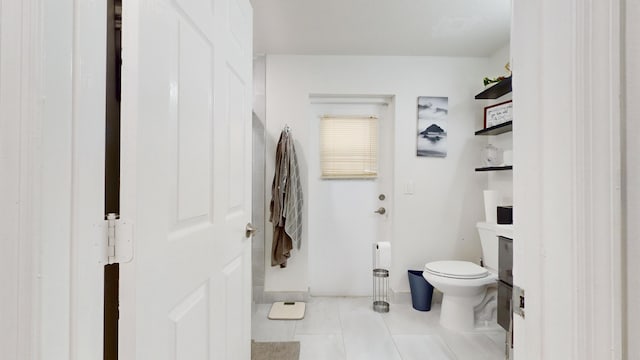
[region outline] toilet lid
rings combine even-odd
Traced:
[[[446,277],[464,279],[474,279],[483,278],[488,275],[488,270],[473,263],[466,261],[435,261],[437,262],[432,262],[425,265],[425,271],[426,271],[435,275]]]

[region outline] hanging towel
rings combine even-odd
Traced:
[[[290,251],[294,243],[299,250],[301,244],[302,222],[302,193],[296,155],[292,135],[286,127],[281,133],[276,150],[275,172],[272,187],[272,199],[270,205],[270,220],[274,227],[271,262],[272,266],[286,267],[287,260],[291,255]]]
[[[286,267],[287,260],[290,256],[290,251],[292,248],[292,242],[284,230],[285,219],[284,216],[284,209],[285,189],[287,173],[287,165],[285,161],[286,139],[287,132],[283,131],[280,136],[276,149],[275,170],[272,185],[272,198],[270,204],[270,222],[274,225],[271,256],[271,266],[277,266]]]
[[[302,215],[303,197],[296,154],[291,134],[289,134],[287,143],[288,171],[288,181],[285,190],[284,216],[285,218],[285,233],[291,237],[293,243],[298,250],[301,246],[302,224]]]

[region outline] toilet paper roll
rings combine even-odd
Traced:
[[[384,269],[389,270],[391,263],[391,257],[390,242],[378,242],[374,244],[374,262],[373,260],[374,269]]]
[[[497,209],[499,196],[499,192],[494,190],[485,190],[484,193],[485,218],[487,223],[497,223]]]

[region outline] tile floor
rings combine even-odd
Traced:
[[[252,338],[257,341],[300,341],[301,347],[300,360],[443,360],[497,360],[504,359],[504,346],[505,332],[497,326],[472,333],[453,333],[441,327],[438,321],[440,305],[434,304],[430,312],[420,312],[415,310],[408,304],[391,304],[390,313],[381,314],[372,311],[370,298],[334,297],[313,298],[307,303],[305,318],[297,321],[271,320],[267,319],[271,304],[257,304],[252,319]]]

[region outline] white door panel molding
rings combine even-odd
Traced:
[[[599,1],[514,3],[512,48],[514,79],[513,86],[514,113],[519,122],[514,128],[514,204],[516,208],[514,252],[514,282],[527,290],[527,318],[515,320],[515,354],[518,359],[556,358],[579,359],[615,359],[621,356],[621,230],[620,159],[621,153],[620,130],[621,53],[620,42],[620,1]]]

